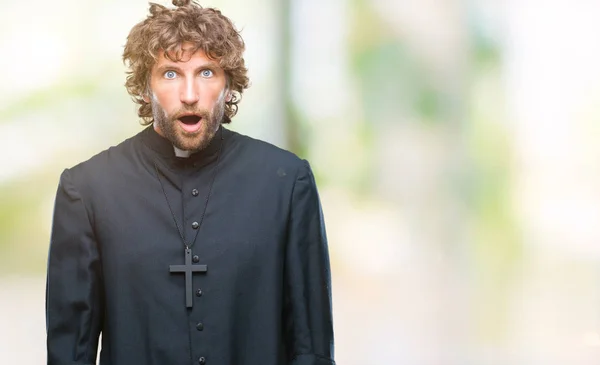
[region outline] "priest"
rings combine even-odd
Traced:
[[[146,126],[140,133],[63,172],[56,195],[48,260],[46,303],[48,365],[95,365],[101,333],[100,365],[330,365],[334,363],[330,265],[323,217],[313,173],[307,161],[274,146],[227,129],[225,125],[231,122],[248,81],[243,55],[244,42],[230,20],[215,9],[204,8],[188,0],[174,0],[174,9],[151,3],[149,16],[131,29],[122,57],[129,69],[125,87],[139,106],[138,114]]]

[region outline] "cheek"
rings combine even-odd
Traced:
[[[177,108],[177,104],[178,100],[177,93],[173,90],[161,90],[153,93],[154,101],[156,102],[168,113]]]
[[[219,100],[222,96],[222,91],[220,90],[211,90],[207,92],[206,92],[202,95],[200,97],[204,104],[207,105],[212,105],[218,102]]]
[[[225,90],[226,86],[224,80],[211,80],[211,82],[207,82],[201,90],[200,96],[200,100],[206,105],[210,104],[214,104],[220,101],[220,99],[225,97]]]

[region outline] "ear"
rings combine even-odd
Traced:
[[[142,96],[142,100],[147,103],[150,103],[150,99],[148,95],[149,94],[144,93],[146,94],[140,95]]]
[[[231,102],[231,101],[233,97],[232,93],[230,92],[228,92],[225,100],[227,101],[225,102]]]

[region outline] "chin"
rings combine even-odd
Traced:
[[[204,149],[208,145],[206,135],[199,135],[194,138],[189,136],[180,136],[178,145],[175,146],[182,150],[194,152]]]

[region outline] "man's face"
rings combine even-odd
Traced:
[[[171,141],[174,146],[182,150],[191,151],[199,151],[206,147],[217,131],[224,113],[225,102],[228,97],[225,72],[214,60],[209,59],[203,51],[200,50],[193,54],[186,52],[181,62],[174,62],[169,60],[161,53],[151,72],[150,84],[151,94],[147,101],[151,103],[154,120],[154,129],[161,135]],[[184,49],[189,49],[189,45],[184,44]]]

